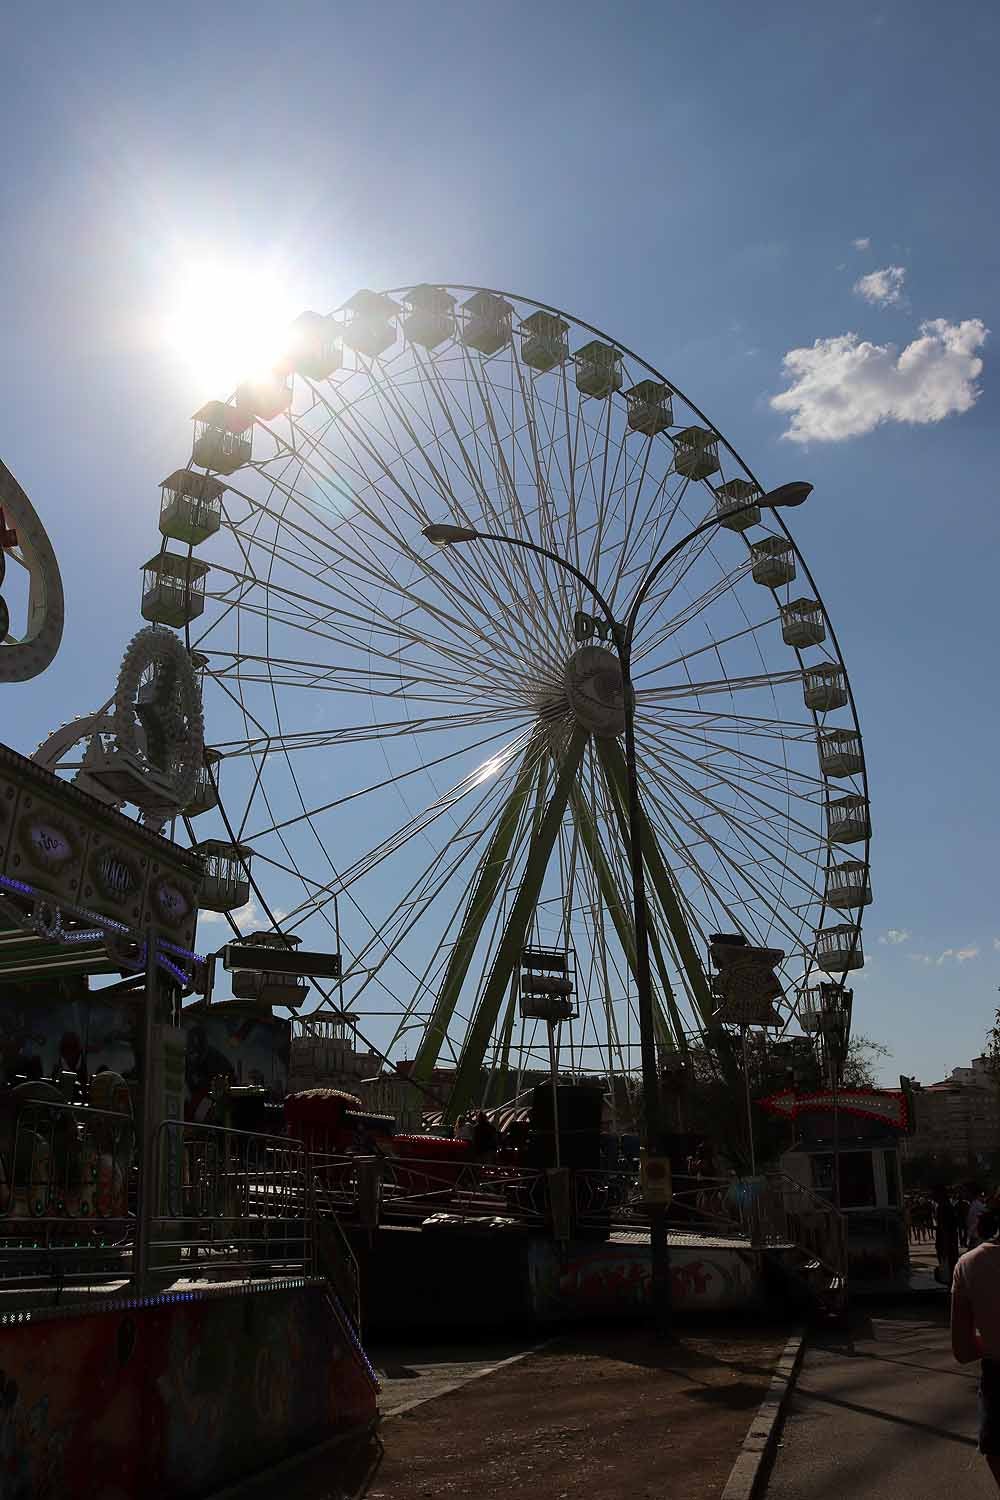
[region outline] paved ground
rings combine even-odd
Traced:
[[[245,1500],[503,1500],[515,1492],[547,1500],[654,1500],[683,1495],[684,1500],[718,1500],[790,1330],[721,1322],[696,1334],[682,1329],[673,1345],[660,1345],[643,1329],[585,1332],[553,1342],[511,1363],[512,1347],[500,1344],[433,1349],[377,1348],[372,1352],[386,1375],[380,1445],[355,1454],[347,1471],[342,1457],[320,1453],[229,1493]]]
[[[427,1400],[446,1394],[469,1381],[481,1378],[531,1352],[533,1346],[521,1338],[507,1341],[485,1340],[473,1344],[428,1346],[410,1343],[397,1345],[375,1344],[368,1351],[378,1373],[382,1388],[379,1407],[383,1419],[400,1414]]]
[[[856,1323],[852,1338],[812,1339],[789,1408],[782,1441],[767,1490],[767,1500],[945,1500],[978,1500],[997,1495],[996,1487],[976,1446],[978,1365],[956,1366],[950,1352],[947,1299],[944,1294],[895,1307]]]

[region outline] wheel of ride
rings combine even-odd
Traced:
[[[527,948],[566,955],[577,1015],[562,1026],[561,1065],[572,1073],[630,1080],[639,1064],[620,713],[609,646],[579,616],[596,615],[587,591],[557,566],[507,543],[477,540],[437,549],[421,533],[434,522],[521,538],[551,549],[588,574],[621,619],[657,558],[709,515],[720,524],[685,547],[656,583],[639,616],[632,659],[659,1044],[665,1057],[703,1034],[715,1014],[707,939],[719,931],[782,950],[783,1024],[822,978],[838,983],[862,962],[859,922],[870,895],[868,795],[859,724],[835,632],[812,576],[779,513],[754,506],[765,489],[716,428],[670,379],[610,337],[554,308],[481,288],[426,286],[358,295],[331,316],[302,315],[287,368],[200,412],[191,467],[171,477],[172,494],[198,491],[198,465],[224,484],[216,520],[191,545],[209,568],[187,613],[185,639],[203,667],[207,739],[219,753],[219,803],[196,827],[253,851],[254,920],[275,918],[309,947],[333,947],[340,926],[345,971],[343,997],[381,1048],[428,1079],[435,1065],[457,1069],[451,1112],[484,1098],[513,1098],[532,1070],[548,1069],[547,1028],[518,1010]]]

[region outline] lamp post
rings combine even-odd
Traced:
[[[490,541],[521,548],[548,560],[576,579],[593,598],[606,625],[618,657],[622,681],[631,883],[633,891],[633,918],[636,954],[636,982],[644,1105],[643,1138],[647,1159],[662,1154],[663,1138],[656,1053],[640,798],[635,740],[635,698],[631,674],[632,643],[639,611],[658,577],[687,546],[720,523],[714,515],[691,530],[658,560],[635,594],[624,626],[616,621],[612,609],[595,583],[573,564],[554,551],[522,538],[444,523],[427,525],[422,532],[429,541],[441,546]],[[670,1336],[672,1317],[669,1251],[665,1203],[649,1204],[654,1322],[658,1334]],[[801,505],[813,487],[799,480],[782,486],[727,514],[727,519],[753,507],[773,509]]]

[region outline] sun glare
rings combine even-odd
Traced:
[[[257,377],[269,372],[285,352],[290,324],[302,308],[295,305],[277,277],[271,273],[207,262],[191,262],[178,274],[167,301],[163,324],[164,342],[189,369],[206,396],[226,397],[241,380]]]

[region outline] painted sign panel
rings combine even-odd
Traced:
[[[283,1098],[287,1088],[290,1045],[290,1022],[279,1018],[251,1016],[221,1007],[217,1010],[198,1009],[182,1013],[182,1023],[187,1035],[186,1082],[186,1112],[188,1118],[198,1121],[206,1119],[211,1102],[212,1079],[223,1075],[236,1084],[262,1086],[277,1099]]]
[[[617,1316],[646,1307],[651,1299],[651,1257],[648,1243],[601,1242],[572,1242],[563,1261],[556,1247],[548,1241],[532,1240],[529,1252],[529,1275],[534,1315],[541,1320],[588,1316]],[[733,1309],[750,1306],[761,1293],[753,1254],[740,1248],[671,1247],[671,1271],[674,1308],[682,1311],[696,1308]]]
[[[88,994],[82,990],[78,999],[29,999],[0,990],[0,1072],[4,1079],[39,1070],[48,1079],[55,1069],[77,1072],[85,1058],[87,1072],[91,1077],[102,1067],[133,1082],[137,1077],[139,1006],[134,1002],[100,1000],[99,991]]]
[[[376,1391],[362,1355],[331,1305],[325,1284],[309,1283],[290,1290],[256,1289],[233,1294],[187,1292],[130,1306],[122,1303],[98,1312],[73,1310],[3,1329],[0,1369],[0,1494],[7,1500],[128,1500],[201,1496],[338,1432],[364,1429],[375,1419]],[[336,1484],[336,1456],[330,1456],[330,1481]]]
[[[142,1001],[102,1000],[99,991],[80,991],[79,998],[23,999],[23,991],[0,992],[0,1083],[28,1073],[50,1078],[54,1070],[79,1071],[83,1062],[91,1079],[102,1067],[134,1083],[139,1077],[138,1059],[141,1053]],[[222,1075],[239,1084],[260,1084],[280,1101],[287,1088],[290,1042],[290,1022],[279,1018],[243,1015],[236,1011],[220,1010],[216,1013],[201,1010],[181,1014],[187,1052],[184,1067],[185,1108],[188,1118],[203,1119],[209,1106],[211,1078]]]

